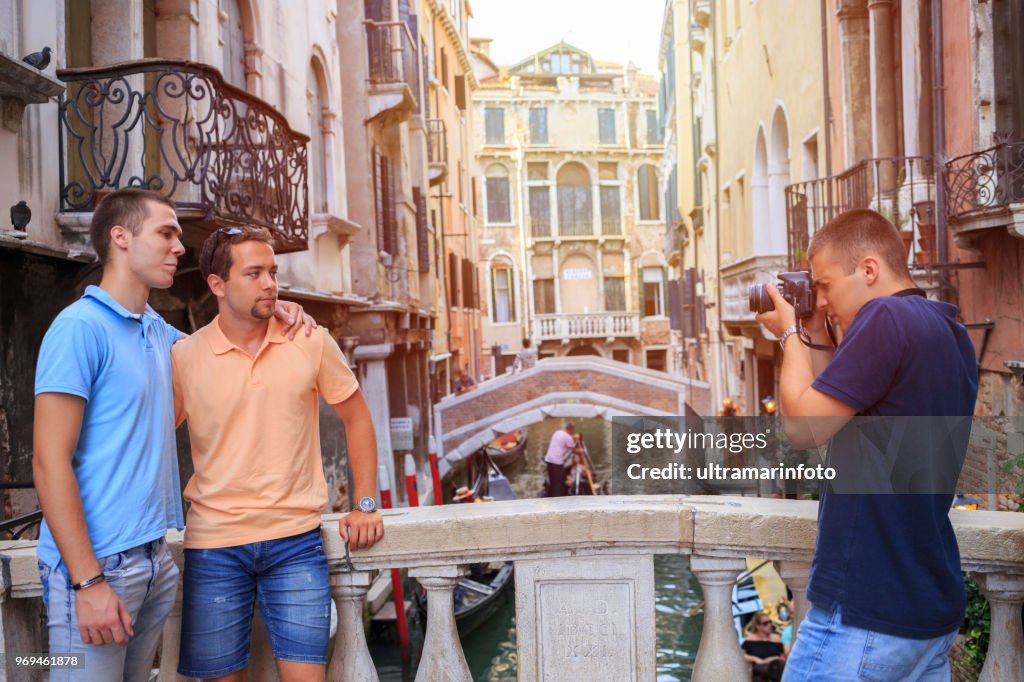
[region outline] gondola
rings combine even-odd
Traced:
[[[454,590],[454,613],[459,636],[466,636],[486,621],[504,604],[509,600],[509,593],[513,583],[513,562],[492,562],[471,565],[469,575],[460,580]],[[472,489],[460,489],[461,494],[456,494],[454,501],[460,503],[513,500],[516,496],[508,480],[485,450],[481,449],[472,455],[472,462],[476,464],[477,475]],[[416,609],[425,618],[427,606],[426,592],[421,588],[416,594]]]
[[[589,492],[584,492],[585,488],[581,488],[581,492],[570,491],[568,485],[566,489],[566,495],[605,495],[609,494],[609,485],[608,481],[598,482],[595,477],[591,482],[591,487]],[[596,476],[594,465],[584,438],[580,433],[580,444],[583,450],[584,461],[592,476]],[[546,479],[538,496],[539,497],[548,497],[548,483]],[[565,470],[566,475],[568,475],[569,470],[567,466]]]
[[[494,439],[485,446],[485,451],[494,463],[503,471],[511,471],[524,463],[528,439],[524,431],[517,430]]]

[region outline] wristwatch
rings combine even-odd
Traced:
[[[362,497],[358,503],[359,510],[365,513],[371,513],[377,511],[377,504],[375,498],[371,497]]]
[[[792,325],[783,331],[783,332],[779,338],[779,346],[784,352],[786,342],[791,335],[798,334],[805,343],[809,343],[810,339],[806,332],[801,328],[796,325]]]

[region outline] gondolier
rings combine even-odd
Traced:
[[[547,466],[547,496],[552,497],[564,496],[565,492],[565,465],[569,460],[574,449],[578,447],[579,435],[575,433],[575,426],[571,422],[566,424],[564,428],[555,432],[552,436],[544,459]]]

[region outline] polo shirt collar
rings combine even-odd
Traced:
[[[89,297],[121,316],[128,319],[140,320],[145,317],[153,317],[154,313],[151,307],[147,304],[145,311],[141,314],[130,312],[107,292],[97,285],[90,285],[86,287],[83,298]]]
[[[226,337],[221,328],[219,322],[220,316],[218,315],[210,325],[210,334],[209,341],[211,348],[215,355],[220,355],[228,352],[238,347]],[[267,344],[274,343],[284,343],[287,339],[282,324],[276,317],[272,317],[269,321],[269,326],[264,342],[261,346],[261,351]]]

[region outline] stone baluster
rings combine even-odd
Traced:
[[[472,678],[461,645],[455,624],[453,591],[464,571],[458,566],[410,568],[409,575],[417,579],[427,590],[427,623],[420,663],[415,677],[416,682],[430,682],[438,680],[471,682]]]
[[[748,666],[742,655],[732,617],[732,590],[736,577],[747,567],[744,559],[708,557],[695,555],[690,560],[691,570],[701,586],[704,599],[704,617],[702,634],[692,673],[693,680],[740,680],[749,679]]]
[[[376,682],[378,677],[368,649],[363,623],[362,614],[364,601],[371,584],[372,576],[370,572],[338,573],[330,574],[331,593],[337,607],[338,625],[334,643],[334,649],[327,675],[328,682]]]
[[[803,620],[810,605],[806,597],[806,591],[809,580],[810,562],[799,560],[779,560],[774,562],[776,570],[783,581],[793,593],[793,606],[794,610],[792,627],[793,641],[795,641],[799,625]]]
[[[991,609],[991,631],[988,650],[983,667],[978,678],[978,682],[1009,682],[1019,680],[1024,666],[1024,634],[1022,630],[1021,608],[1024,603],[1024,574],[995,573],[973,574],[988,601]]]
[[[175,601],[162,629],[162,636],[160,648],[160,665],[158,677],[159,682],[185,682],[193,679],[179,675],[177,671],[179,660],[182,611],[182,583],[179,579]]]

